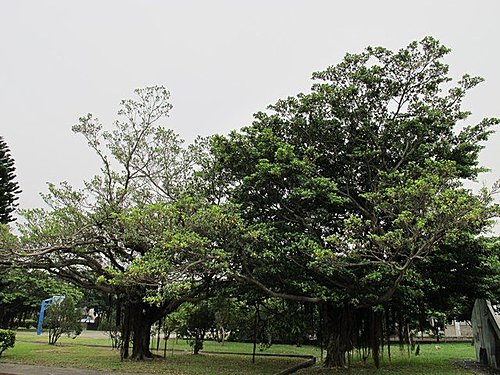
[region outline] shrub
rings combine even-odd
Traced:
[[[75,303],[70,296],[63,300],[56,302],[52,302],[46,310],[46,316],[44,321],[44,325],[49,331],[49,344],[54,345],[63,333],[74,338],[82,332],[81,320],[82,316],[80,309],[76,308]]]
[[[15,338],[16,336],[14,331],[8,330],[0,329],[0,356],[6,349],[14,347],[15,342]]]

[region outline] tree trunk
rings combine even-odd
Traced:
[[[383,333],[381,327],[381,322],[382,316],[381,312],[375,312],[370,309],[369,311],[370,327],[369,342],[371,349],[372,353],[372,357],[374,361],[376,368],[380,368],[380,348],[383,336]]]
[[[121,328],[123,342],[121,350],[121,359],[129,359],[141,360],[153,358],[153,355],[150,349],[150,338],[151,328],[154,323],[177,309],[182,303],[183,299],[177,299],[165,301],[164,305],[160,306],[151,305],[144,302],[136,296],[135,300],[131,298],[127,300],[123,300],[120,304],[121,308],[120,310],[123,317],[122,330]],[[132,340],[132,354],[129,353],[129,347]]]
[[[120,352],[121,356],[121,360],[126,359],[129,357],[129,347],[131,335],[131,319],[129,311],[130,309],[129,305],[126,305],[125,308],[123,323],[121,324],[121,328],[122,344]]]
[[[325,367],[338,367],[345,368],[349,367],[350,356],[355,348],[362,351],[364,362],[371,355],[377,368],[380,366],[380,347],[383,339],[382,318],[382,313],[374,311],[370,308],[356,308],[348,303],[342,306],[324,305],[324,315],[326,319],[325,331],[327,355],[325,361]]]
[[[6,321],[5,323],[5,318],[4,318],[6,314],[5,315],[5,310],[1,304],[0,305],[0,329],[8,329]]]
[[[126,359],[128,358],[136,360],[140,360],[152,358],[153,354],[150,350],[150,332],[153,322],[149,316],[148,311],[150,306],[141,302],[139,303],[129,303],[126,307],[124,321],[122,329],[123,344],[122,351],[122,358]],[[130,340],[133,340],[132,353],[129,357],[129,350]]]
[[[195,339],[193,347],[193,353],[194,355],[198,355],[200,351],[203,347],[203,339],[205,334],[203,330],[199,329],[196,329],[195,332]]]
[[[347,363],[346,361],[348,352],[352,350],[352,341],[356,319],[355,313],[355,309],[351,306],[347,304],[341,307],[337,307],[329,304],[324,306],[325,310],[326,324],[325,330],[327,355],[325,361],[325,367],[347,367]]]
[[[133,343],[133,347],[131,359],[140,360],[153,358],[153,354],[150,350],[150,332],[152,323],[141,319],[135,321],[133,329],[133,336],[134,340]]]

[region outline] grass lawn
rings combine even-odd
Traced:
[[[59,367],[87,368],[97,370],[110,370],[120,372],[131,372],[153,374],[184,375],[221,374],[272,374],[301,363],[304,359],[294,358],[264,357],[257,357],[254,365],[251,356],[216,354],[203,354],[196,356],[192,355],[189,346],[184,340],[169,340],[166,360],[162,357],[149,361],[120,361],[119,351],[110,349],[106,336],[98,337],[79,337],[74,340],[63,336],[55,347],[48,345],[46,335],[36,336],[33,332],[19,331],[17,335],[15,347],[4,352],[0,358],[0,362],[10,362]],[[246,343],[227,343],[223,346],[213,342],[206,342],[204,350],[211,351],[243,352],[251,353],[253,345]],[[273,349],[275,353],[284,352],[289,353],[288,346],[280,345]],[[310,351],[315,351],[311,346]],[[159,354],[163,355],[162,349]]]
[[[64,346],[71,345],[93,345],[110,347],[111,343],[107,336],[104,332],[96,331],[86,331],[75,339],[62,336],[57,343]],[[307,345],[300,346],[275,344],[261,352],[257,346],[257,352],[276,354],[286,354],[309,355],[320,357],[320,349],[316,347]],[[223,346],[221,343],[212,341],[205,341],[203,351],[252,353],[253,347],[252,343],[232,342],[226,342]],[[32,343],[36,342],[41,343],[47,343],[48,341],[46,332],[37,337],[34,331],[19,330],[16,334],[16,343]],[[169,352],[173,349],[176,351],[181,350],[190,352],[191,348],[185,340],[179,339],[168,339],[167,348]],[[159,354],[163,355],[164,341],[160,339],[160,349]],[[152,347],[156,348],[156,340],[152,339]]]
[[[251,356],[245,356],[221,354],[203,354],[196,356],[190,354],[190,346],[183,340],[169,339],[166,359],[162,358],[164,342],[160,342],[159,358],[146,362],[126,361],[120,362],[119,353],[110,349],[109,340],[104,334],[89,332],[75,339],[62,337],[57,346],[48,346],[46,335],[36,336],[34,332],[20,331],[17,333],[16,346],[3,353],[0,362],[13,362],[61,367],[70,367],[155,374],[216,374],[220,375],[231,374],[272,374],[299,363],[304,360],[296,358],[258,357],[255,364],[251,364]],[[353,374],[448,375],[473,374],[473,372],[461,368],[454,363],[459,360],[474,360],[474,347],[467,343],[450,343],[446,344],[420,344],[420,356],[408,356],[406,351],[400,352],[397,346],[392,346],[392,358],[389,362],[387,356],[383,358],[381,368],[377,371],[372,363],[363,364],[355,358],[351,370],[327,370],[318,365],[316,367],[299,371],[300,375],[317,374]],[[224,345],[206,340],[203,351],[252,353],[252,343],[237,343],[229,342]],[[288,345],[273,345],[262,353],[315,355],[319,361],[320,349],[310,346],[297,347]]]
[[[409,355],[405,349],[402,353],[397,346],[391,347],[392,354],[390,363],[386,356],[382,361],[380,369],[377,370],[371,361],[365,365],[354,357],[355,362],[352,366],[350,370],[327,370],[318,365],[312,368],[300,370],[297,374],[304,375],[317,375],[338,374],[342,373],[351,374],[377,374],[412,375],[457,375],[474,374],[474,372],[462,368],[455,362],[466,360],[475,360],[475,356],[474,347],[469,343],[442,343],[438,345],[434,344],[420,344],[420,356]]]

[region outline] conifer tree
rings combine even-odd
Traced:
[[[14,161],[10,155],[10,151],[7,144],[4,140],[2,136],[0,136],[0,223],[5,224],[14,220],[12,213],[17,205],[16,200],[18,199],[18,195],[21,191],[15,179],[15,172]]]

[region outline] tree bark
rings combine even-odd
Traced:
[[[126,359],[129,357],[129,347],[131,335],[131,321],[130,312],[129,314],[130,307],[129,305],[125,305],[124,317],[123,321],[121,325],[122,337],[122,344],[120,352],[121,358],[121,360]]]
[[[376,368],[380,368],[380,349],[383,337],[383,333],[381,327],[381,319],[382,315],[380,312],[376,312],[370,309],[369,311],[370,327],[370,335],[369,342],[371,349],[372,353],[372,357],[374,361]]]
[[[384,334],[382,326],[382,313],[373,310],[369,307],[357,308],[349,304],[345,304],[341,306],[336,306],[326,303],[323,307],[324,311],[323,315],[326,320],[325,331],[327,355],[324,363],[326,367],[336,367],[345,368],[349,367],[351,356],[353,349],[362,350],[364,362],[371,355],[377,368],[380,366],[380,350]]]
[[[123,299],[121,305],[123,307],[122,312],[123,317],[122,330],[121,329],[123,342],[121,350],[121,359],[131,358],[130,359],[140,360],[154,358],[150,348],[150,338],[151,328],[154,323],[177,309],[188,297],[169,300],[166,300],[163,305],[159,306],[149,304],[136,297],[134,301],[131,297],[128,301]],[[132,340],[132,353],[130,356],[129,347]]]
[[[136,303],[128,303],[125,310],[124,322],[122,328],[123,345],[122,350],[122,358],[127,359],[142,360],[152,358],[153,354],[150,350],[150,333],[151,327],[154,322],[150,315],[150,306],[142,302]],[[133,340],[132,349],[132,354],[129,356],[129,350],[130,340]]]
[[[201,329],[196,329],[195,337],[195,341],[193,347],[193,353],[194,355],[198,355],[200,351],[203,347],[203,340],[205,335],[205,331]]]
[[[150,334],[152,323],[144,319],[143,321],[140,317],[134,322],[133,333],[133,347],[131,359],[140,360],[153,358],[153,354],[150,350]]]
[[[7,329],[7,323],[5,317],[6,315],[5,310],[0,304],[0,329]]]
[[[338,307],[328,304],[324,306],[325,310],[326,323],[325,332],[327,337],[326,344],[327,355],[325,361],[325,367],[347,367],[347,355],[353,348],[352,341],[356,319],[356,313],[354,308],[350,305],[346,304],[342,307]]]

